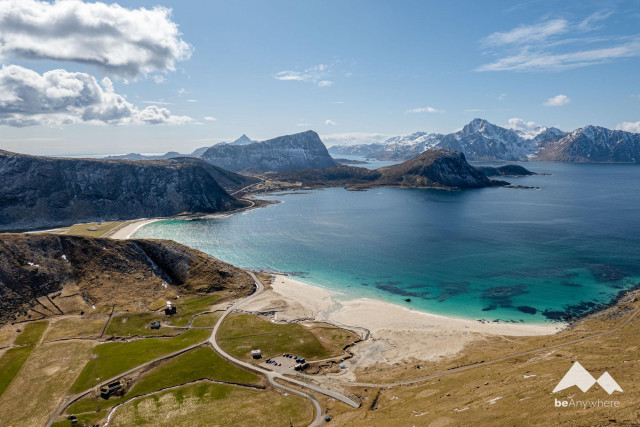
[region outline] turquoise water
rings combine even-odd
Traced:
[[[435,313],[480,319],[525,322],[551,322],[581,315],[609,303],[622,291],[640,285],[640,167],[631,165],[586,165],[533,163],[525,165],[532,170],[552,174],[510,179],[513,184],[539,186],[540,190],[493,188],[452,192],[430,190],[381,188],[362,192],[350,192],[338,188],[263,197],[283,202],[220,219],[156,222],[142,228],[134,236],[172,239],[244,268],[262,268],[295,274],[302,281],[340,290],[346,298],[363,297],[376,298]]]

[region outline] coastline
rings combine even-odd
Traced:
[[[393,364],[414,361],[431,361],[457,354],[472,342],[488,336],[531,336],[552,335],[566,328],[567,324],[554,324],[548,325],[500,323],[450,317],[415,310],[387,302],[364,298],[342,301],[337,298],[338,292],[300,282],[284,275],[276,274],[270,288],[245,307],[244,311],[271,315],[274,322],[320,321],[360,332],[365,331],[363,335],[369,337],[351,348],[355,358],[349,361],[350,368],[362,367],[377,363]]]
[[[124,224],[120,227],[115,230],[113,230],[102,237],[107,237],[112,239],[121,240],[125,240],[130,238],[137,230],[146,225],[162,220],[164,218],[156,218],[148,219],[144,218],[131,221]]]

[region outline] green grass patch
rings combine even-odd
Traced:
[[[100,420],[101,420],[107,416],[107,411],[104,409],[96,413],[95,401],[94,406],[91,412],[84,413],[80,414],[80,413],[75,414],[78,419],[78,424],[71,424],[71,421],[64,419],[65,420],[60,419],[59,421],[52,423],[51,427],[60,427],[83,426],[92,426],[98,424]]]
[[[37,321],[25,324],[23,329],[19,336],[14,340],[14,345],[30,345],[38,343],[49,324],[49,321]]]
[[[18,373],[33,350],[33,346],[28,346],[26,347],[20,347],[9,349],[0,357],[0,397],[8,387],[14,378]]]
[[[137,366],[162,356],[179,350],[207,339],[210,334],[209,330],[192,330],[171,338],[153,338],[141,339],[125,343],[117,342],[101,344],[93,349],[94,358],[87,363],[69,391],[75,393],[86,390],[96,385],[96,378],[100,378],[102,382]]]
[[[165,388],[204,378],[243,384],[256,384],[260,383],[260,376],[236,366],[228,362],[219,355],[209,346],[202,346],[185,353],[163,363],[149,372],[123,396],[106,400],[100,399],[99,403],[101,407],[111,407],[132,397],[145,394]],[[95,411],[96,407],[96,399],[86,398],[75,403],[68,408],[67,413],[71,414]]]
[[[221,316],[222,312],[215,312],[213,313],[207,313],[202,315],[195,318],[192,324],[192,327],[213,327]]]
[[[329,326],[308,328],[300,324],[276,324],[257,316],[246,314],[232,314],[225,319],[218,333],[218,342],[224,350],[239,358],[250,359],[250,350],[255,349],[261,349],[264,357],[270,357],[283,353],[290,353],[304,357],[308,360],[322,359],[340,355],[345,344],[354,340],[355,336],[348,331]]]
[[[107,328],[106,333],[108,335],[119,337],[124,337],[140,335],[144,336],[163,335],[177,335],[185,331],[182,330],[163,327],[159,329],[151,329],[149,324],[153,321],[163,321],[167,316],[160,313],[127,313],[118,315],[112,317]]]
[[[122,223],[123,222],[104,222],[100,224],[96,223],[81,224],[77,224],[70,227],[68,234],[73,235],[89,237],[100,237]]]
[[[167,323],[168,323],[174,326],[187,326],[191,320],[196,314],[210,310],[211,306],[220,299],[221,299],[223,295],[215,294],[200,296],[196,296],[185,298],[181,298],[176,301],[174,301],[177,307],[177,314],[169,317],[167,315]]]

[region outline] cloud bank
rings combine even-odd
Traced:
[[[95,78],[87,73],[71,72],[61,69],[49,71],[41,75],[34,71],[14,64],[0,68],[0,125],[19,127],[39,125],[56,126],[75,123],[110,124],[179,124],[191,122],[189,117],[172,115],[168,109],[155,106],[149,106],[141,110],[130,103],[121,95],[115,93],[112,81],[105,77],[100,85]]]
[[[570,103],[571,101],[569,97],[565,95],[561,94],[555,96],[548,99],[543,105],[549,107],[553,107],[562,106]]]
[[[123,8],[117,4],[89,3],[73,0],[59,0],[52,3],[34,0],[1,0],[0,5],[0,56],[9,56],[25,59],[39,59],[75,62],[97,66],[119,77],[132,78],[142,74],[175,70],[175,63],[189,58],[193,49],[183,40],[177,26],[171,19],[171,9],[162,7],[131,9]]]

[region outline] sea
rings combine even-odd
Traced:
[[[299,281],[337,291],[340,299],[372,298],[435,314],[491,321],[530,323],[562,322],[572,320],[611,304],[624,292],[640,285],[640,165],[537,163],[520,163],[540,175],[504,179],[515,185],[530,186],[538,189],[492,188],[451,191],[420,189],[377,188],[364,191],[350,191],[338,188],[268,194],[259,197],[279,203],[219,218],[186,220],[164,220],[142,227],[133,237],[171,239],[243,268],[270,270],[290,274]],[[372,168],[387,164],[371,162],[363,166]]]

